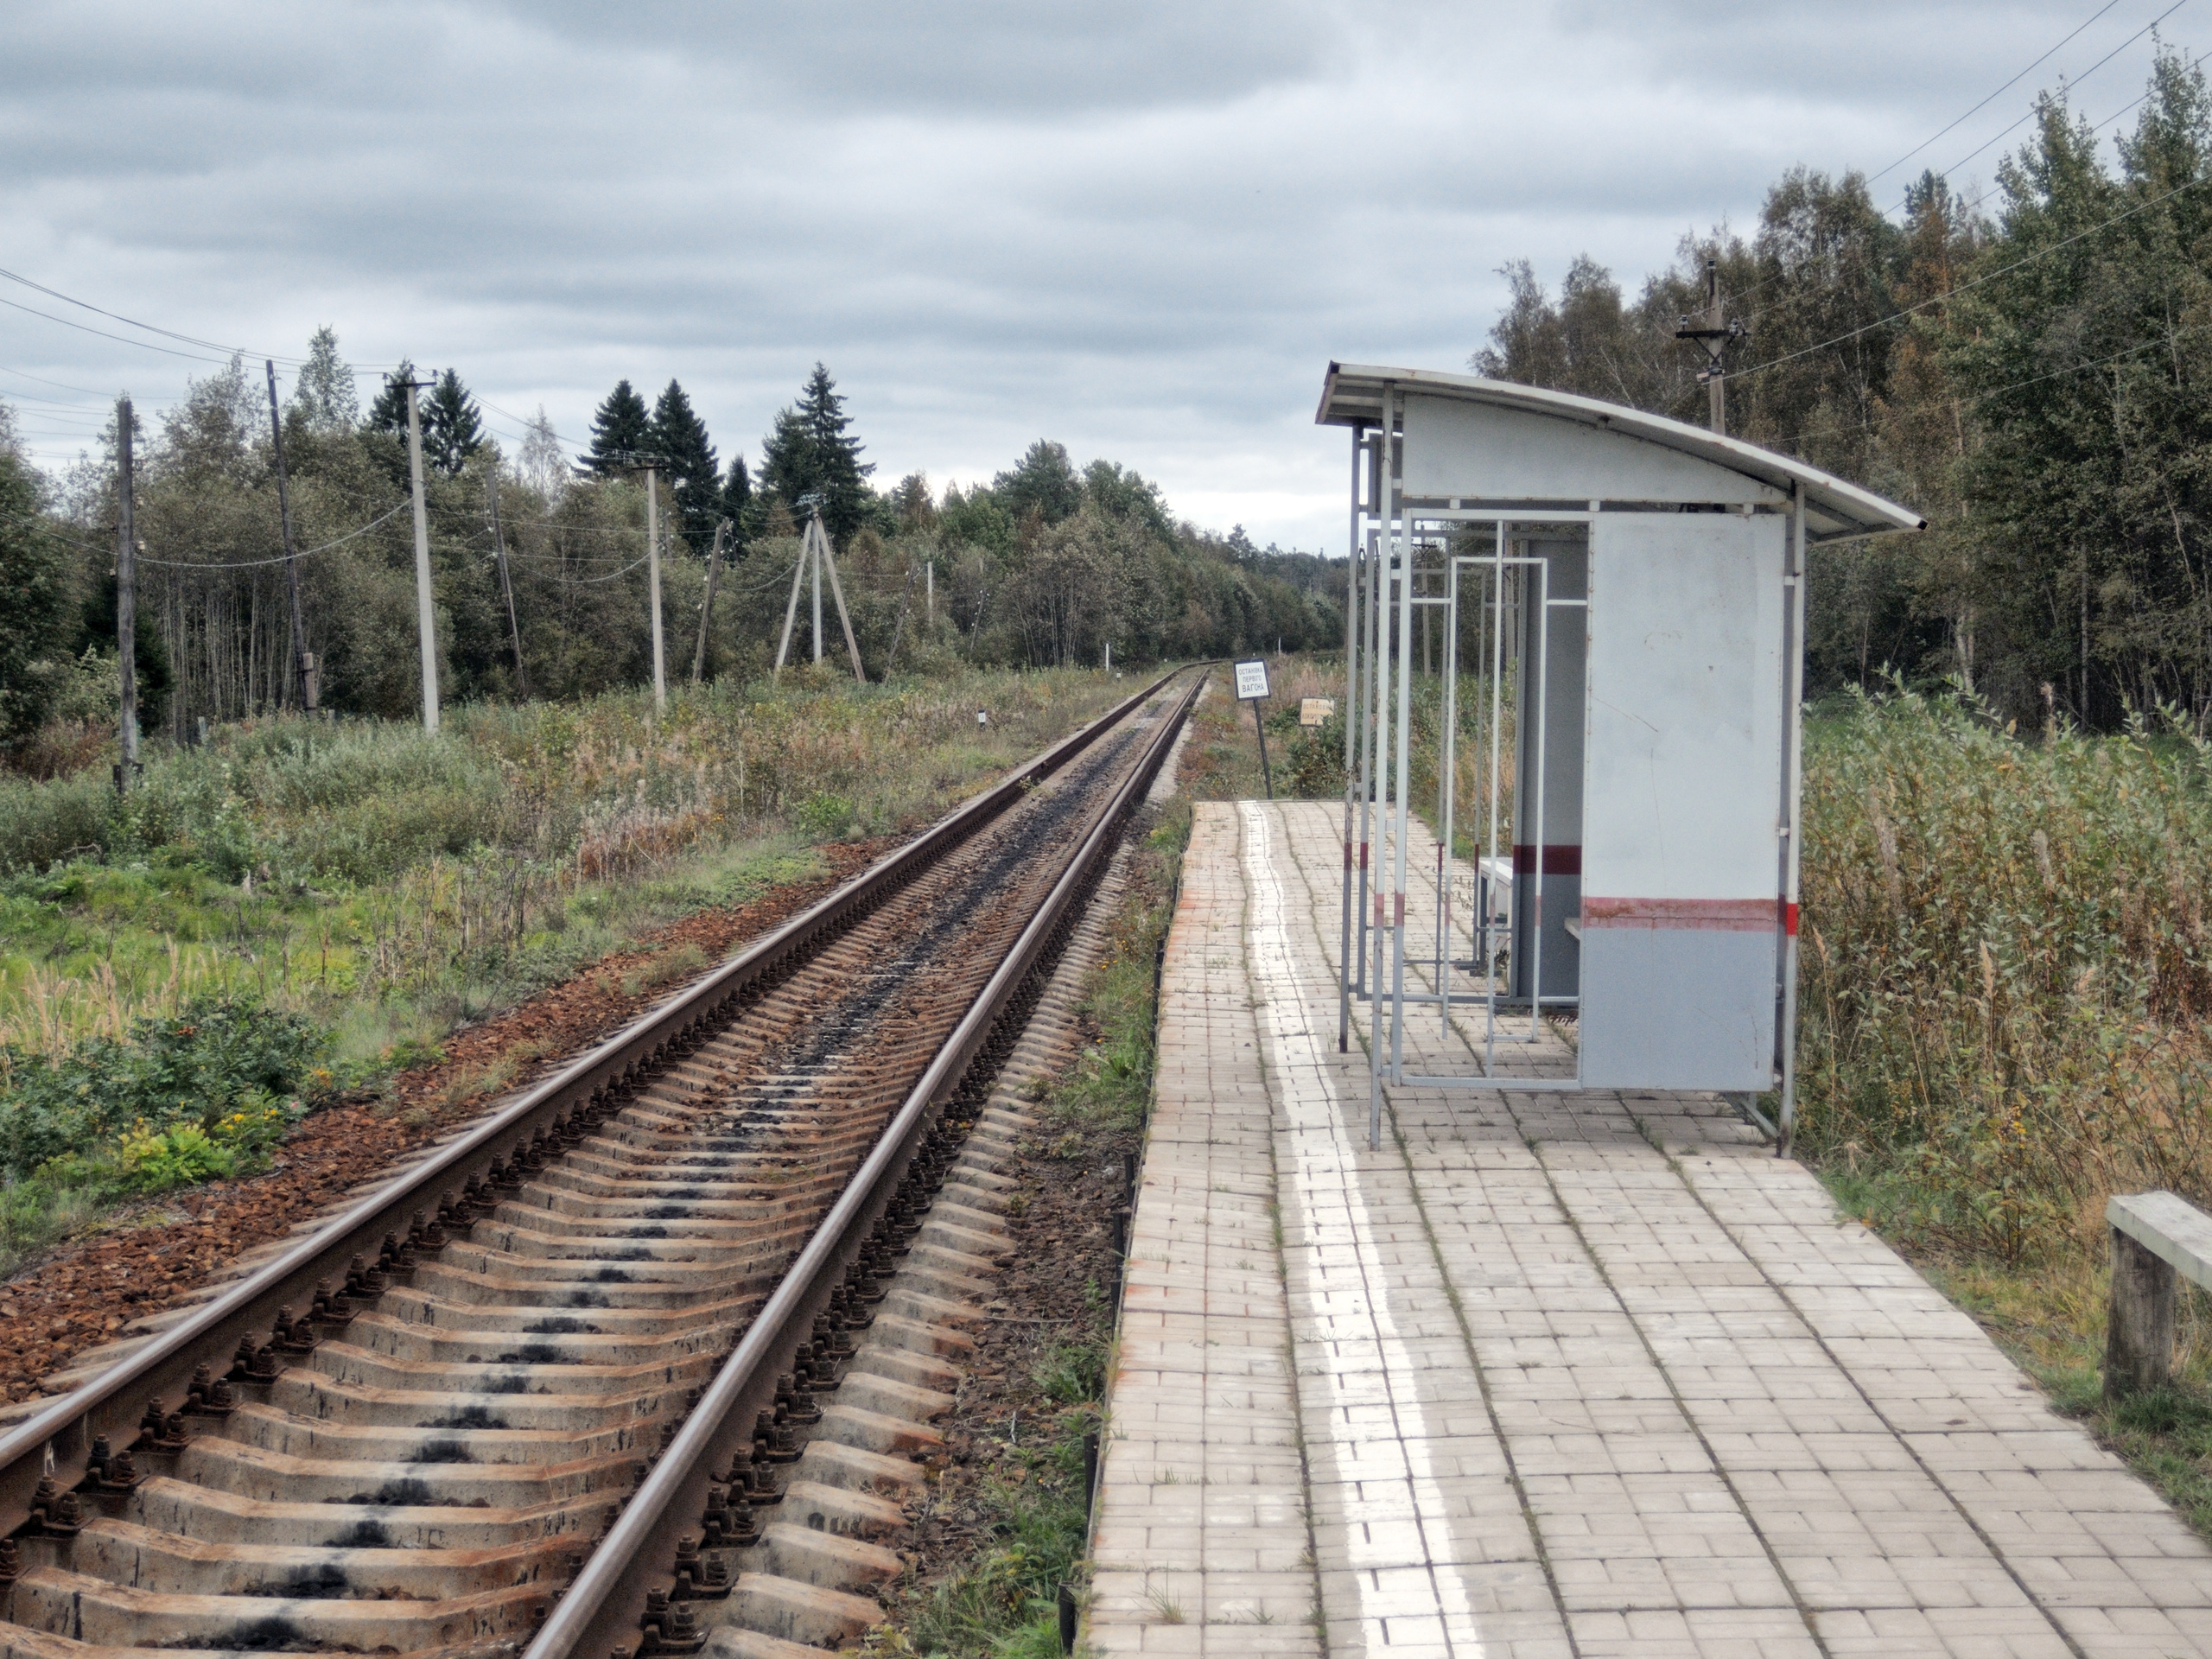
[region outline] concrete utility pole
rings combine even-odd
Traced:
[[[656,715],[665,712],[665,683],[656,473],[657,461],[647,461],[644,467],[647,486],[648,560],[654,703]]]
[[[821,583],[826,564],[833,598],[837,609],[856,679],[864,686],[868,683],[819,508],[818,497],[801,496],[799,505],[814,508],[804,534],[798,560],[796,565],[773,671],[779,676],[788,652],[803,581],[812,571],[814,624],[814,661],[822,661]]]
[[[931,560],[925,563],[925,613],[927,622],[933,632],[934,626],[934,561]]]
[[[307,648],[296,551],[289,512],[288,481],[283,441],[281,416],[272,359],[265,359],[272,426],[274,455],[279,491],[280,518],[289,591],[292,640],[302,709],[312,715],[318,707],[315,658]]]
[[[436,634],[431,579],[418,390],[428,383],[410,379],[403,383],[405,391],[414,532],[423,722],[427,732],[435,733],[440,728],[436,658]]]
[[[498,567],[504,600],[510,622],[511,636],[516,668],[518,694],[526,701],[530,694],[499,515],[496,471],[487,471],[486,480]]]
[[[118,497],[117,605],[120,694],[119,733],[121,758],[114,772],[118,793],[125,793],[138,768],[138,729],[135,669],[135,549],[132,404],[127,395],[118,402]]]
[[[1681,318],[1675,338],[1696,341],[1707,353],[1707,364],[1697,376],[1709,392],[1709,423],[1713,433],[1726,435],[1725,373],[1722,365],[1725,350],[1745,334],[1741,321],[1724,321],[1716,257],[1709,256],[1706,264],[1707,303],[1694,325],[1689,317]]]

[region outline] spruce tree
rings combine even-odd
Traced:
[[[605,475],[622,473],[635,465],[635,457],[651,452],[652,421],[646,404],[626,378],[620,380],[593,416],[590,453],[579,463],[583,470]]]
[[[657,402],[647,446],[661,458],[674,501],[679,531],[696,551],[704,553],[711,545],[715,524],[721,515],[720,470],[715,451],[706,429],[677,380],[672,378]]]
[[[387,378],[370,409],[363,424],[370,430],[396,434],[404,437],[407,430],[405,382],[414,379],[416,372],[410,360],[403,359],[394,372]]]
[[[481,418],[474,397],[467,392],[455,371],[449,368],[440,373],[420,409],[425,465],[450,476],[458,475],[467,461],[484,448]]]
[[[773,429],[764,441],[761,482],[790,505],[796,518],[799,497],[818,493],[826,528],[839,544],[874,515],[875,502],[866,480],[874,467],[859,460],[863,446],[847,433],[851,422],[825,366],[817,361],[796,406],[778,412]]]
[[[746,462],[741,454],[731,461],[721,487],[720,512],[731,523],[729,549],[733,557],[741,554],[751,531],[747,511],[753,502],[753,489]]]

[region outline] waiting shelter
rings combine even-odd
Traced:
[[[1317,419],[1352,433],[1341,1045],[1354,996],[1376,996],[1373,1132],[1383,1081],[1519,1090],[1649,1089],[1781,1093],[1783,1135],[1792,1116],[1805,563],[1811,544],[1925,528],[1917,513],[1787,456],[1664,417],[1580,397],[1476,377],[1331,363]],[[1406,900],[1417,714],[1444,732],[1471,728],[1476,776],[1462,778],[1459,742],[1434,747],[1435,915],[1408,918]],[[1403,1021],[1423,1006],[1472,1020],[1477,1064],[1465,1076],[1406,1077]],[[1530,1065],[1547,1020],[1573,1020],[1566,1062]],[[1462,683],[1476,686],[1480,705],[1462,720]]]

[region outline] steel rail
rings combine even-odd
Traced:
[[[1067,926],[1122,825],[1158,772],[1207,675],[1203,671],[1162,717],[1144,753],[1101,811],[1051,891],[918,1082],[673,1439],[527,1647],[521,1659],[556,1659],[636,1650],[648,1591],[671,1583],[678,1539],[699,1533],[715,1469],[733,1462],[749,1442],[753,1414],[771,1402],[778,1370],[831,1296],[876,1215],[884,1209],[938,1110],[956,1094],[974,1059],[1050,944]]]
[[[0,1538],[16,1534],[30,1520],[40,1481],[49,1475],[64,1491],[82,1483],[95,1441],[105,1435],[118,1449],[134,1445],[149,1398],[175,1409],[199,1363],[221,1370],[241,1338],[266,1336],[282,1309],[308,1310],[320,1281],[342,1281],[351,1256],[373,1262],[386,1236],[406,1236],[410,1224],[490,1173],[510,1141],[564,1141],[576,1109],[601,1105],[679,1044],[719,1020],[740,995],[772,976],[814,944],[836,936],[1065,765],[1166,687],[1179,669],[1162,677],[1026,763],[839,888],[538,1084],[381,1189],[360,1200],[140,1350],[0,1437]]]

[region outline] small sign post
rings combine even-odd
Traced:
[[[1273,799],[1271,775],[1265,742],[1264,725],[1259,704],[1270,696],[1267,665],[1263,658],[1237,662],[1234,666],[1235,689],[1237,700],[1250,702],[1253,707],[1266,791],[1268,800]]]

